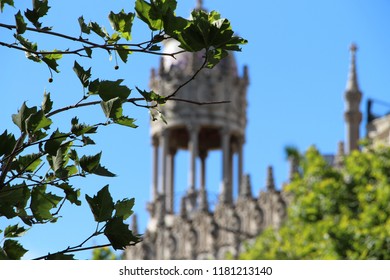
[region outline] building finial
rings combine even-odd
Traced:
[[[252,191],[250,179],[250,175],[249,174],[245,174],[242,178],[241,188],[240,189],[240,194],[238,194],[242,197],[247,197],[245,198],[252,197]]]
[[[273,190],[275,190],[275,186],[273,172],[273,168],[272,166],[268,166],[267,171],[267,176],[266,187],[268,191]]]
[[[203,0],[197,0],[196,9],[201,10],[203,9]]]
[[[346,154],[349,154],[350,152],[359,148],[358,142],[360,138],[360,125],[362,118],[362,114],[359,109],[362,96],[362,94],[359,88],[357,80],[356,67],[356,56],[357,46],[353,43],[350,48],[351,55],[351,59],[348,79],[346,89],[345,91],[346,109],[344,113],[346,124]]]
[[[350,47],[351,57],[350,68],[349,75],[346,88],[347,91],[359,91],[359,86],[358,86],[356,70],[356,53],[357,49],[358,49],[356,44],[352,43]]]

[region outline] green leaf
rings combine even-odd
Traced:
[[[135,203],[135,199],[133,198],[131,199],[125,199],[116,202],[115,207],[116,212],[115,213],[115,217],[122,217],[123,220],[125,220],[133,214],[133,213],[132,209]]]
[[[101,104],[101,106],[106,117],[109,118],[115,119],[121,117],[123,109],[122,108],[122,100],[118,97],[106,101],[102,101]]]
[[[103,222],[108,220],[112,217],[112,213],[114,209],[114,204],[113,200],[109,191],[108,185],[107,185],[101,189],[97,194],[97,195],[92,197],[92,198],[87,195],[85,197],[87,201],[94,216],[95,221],[98,222]]]
[[[97,127],[95,126],[91,126],[84,124],[79,124],[78,122],[78,118],[76,117],[74,118],[73,118],[71,122],[72,124],[71,132],[77,136],[83,135],[86,134],[92,134],[96,132],[97,131]]]
[[[31,114],[26,120],[26,128],[28,133],[33,134],[41,129],[48,129],[52,123],[51,119],[48,118],[47,119],[43,110],[40,110],[35,113]]]
[[[83,87],[87,87],[89,84],[89,80],[91,76],[91,68],[90,68],[87,70],[86,70],[76,62],[75,60],[73,69],[76,74],[81,82],[83,86]]]
[[[90,145],[94,145],[95,143],[90,137],[83,135],[82,137],[82,141],[84,146]]]
[[[16,30],[18,34],[23,34],[26,30],[27,25],[24,20],[24,18],[19,10],[17,14],[15,14],[16,28]]]
[[[121,125],[133,128],[137,128],[138,127],[135,123],[136,120],[134,118],[130,118],[126,116],[121,116],[121,117],[114,119],[114,122]]]
[[[100,176],[111,177],[115,177],[116,175],[108,170],[103,166],[101,166],[100,163],[97,167],[97,168],[94,169],[93,174],[99,175]]]
[[[22,236],[28,229],[23,228],[25,227],[20,227],[19,225],[15,225],[11,226],[12,225],[5,227],[4,236],[6,238],[14,238]]]
[[[206,67],[210,69],[211,69],[216,65],[224,58],[228,56],[228,52],[222,49],[214,49],[207,52],[207,62]]]
[[[49,113],[52,109],[53,103],[50,97],[50,93],[46,93],[46,90],[44,93],[44,96],[41,106],[42,109],[45,114]]]
[[[37,28],[41,28],[41,24],[38,20],[42,17],[45,16],[50,8],[48,5],[48,1],[46,0],[33,0],[33,10],[31,10],[27,9],[25,13],[26,18]]]
[[[161,30],[163,27],[163,23],[161,19],[152,19],[150,15],[151,8],[151,4],[150,4],[143,0],[137,0],[135,4],[135,9],[138,17],[143,21],[148,24],[149,28],[152,30]]]
[[[53,219],[53,215],[49,212],[58,205],[57,204],[64,198],[58,196],[51,193],[46,193],[46,186],[34,186],[31,192],[31,205],[30,203],[31,210],[34,216],[38,221],[43,221]]]
[[[86,53],[89,58],[92,58],[92,48],[84,46],[84,49]]]
[[[39,17],[41,17],[45,16],[50,8],[48,5],[48,0],[33,0],[33,10],[37,13]]]
[[[159,104],[164,104],[166,103],[166,99],[162,96],[158,94],[153,91],[150,91],[148,92],[144,90],[142,90],[137,87],[136,86],[137,91],[144,97],[147,102],[152,102],[154,101],[158,103]]]
[[[109,15],[109,20],[112,27],[115,31],[119,32],[121,36],[127,40],[131,40],[131,31],[135,14],[133,13],[125,13],[124,10],[120,10],[122,11],[116,14],[115,13],[111,11]]]
[[[44,146],[44,151],[48,153],[48,154],[52,156],[56,156],[58,150],[62,144],[67,138],[71,134],[61,133],[58,129],[54,132],[53,132],[49,139],[46,142]]]
[[[44,259],[49,260],[74,260],[74,254],[54,253],[56,254],[50,254]]]
[[[88,26],[91,30],[99,36],[103,38],[109,38],[109,36],[105,29],[98,24],[99,23],[94,22],[90,22]]]
[[[104,231],[104,233],[110,242],[112,246],[115,250],[119,249],[122,250],[126,248],[126,246],[132,245],[131,244],[131,242],[137,242],[139,238],[135,237],[130,229],[129,231],[129,226],[123,222],[123,218],[121,217],[114,217],[107,222],[106,227]]]
[[[93,156],[83,156],[80,160],[80,167],[86,172],[102,176],[112,177],[117,176],[106,169],[106,168],[100,165],[101,152]]]
[[[8,239],[4,241],[3,248],[2,247],[3,254],[0,253],[0,256],[3,255],[3,258],[5,254],[6,259],[15,260],[20,260],[21,258],[28,250],[24,249],[22,245],[18,242],[14,240],[13,240]]]
[[[103,101],[107,101],[114,98],[118,97],[122,100],[126,100],[132,91],[126,86],[120,84],[123,82],[123,79],[119,79],[115,81],[108,81],[106,80],[100,81],[98,91],[99,96],[100,96]]]
[[[5,5],[6,4],[10,6],[14,7],[14,1],[12,0],[1,0],[0,3],[0,9],[2,13]]]
[[[78,20],[80,27],[82,33],[90,34],[91,29],[89,29],[91,28],[87,26],[84,20],[83,16],[80,16],[78,19]]]
[[[30,154],[23,156],[19,156],[17,160],[13,162],[13,169],[15,169],[19,172],[25,173],[26,172],[34,172],[38,167],[41,163],[43,161],[39,158],[43,155],[32,153],[34,154]]]
[[[126,63],[128,58],[128,55],[131,54],[131,51],[129,51],[129,47],[127,46],[116,46],[116,51],[123,62]]]
[[[13,134],[8,134],[7,130],[5,130],[3,134],[0,135],[0,157],[4,155],[8,155],[11,154],[16,144],[16,140]]]
[[[76,189],[72,188],[69,184],[65,183],[58,185],[58,188],[62,189],[64,192],[66,196],[65,198],[70,202],[79,206],[81,205],[81,201],[78,199],[80,195],[80,189],[74,190]]]
[[[0,192],[0,213],[4,216],[9,219],[17,216],[21,214],[24,210],[30,197],[30,191],[24,182],[23,184],[12,186],[6,185]]]
[[[37,107],[33,107],[31,108],[27,107],[25,102],[24,102],[19,110],[17,114],[13,114],[12,117],[13,122],[17,125],[22,132],[24,132],[26,131],[26,127],[25,123],[26,119],[32,114],[35,114],[37,111]]]
[[[99,153],[93,156],[85,156],[84,154],[80,160],[80,165],[83,170],[89,173],[93,173],[94,170],[99,166],[102,152]]]
[[[20,44],[26,48],[26,51],[37,51],[37,47],[38,48],[36,43],[32,43],[27,39],[26,39],[22,36],[18,34],[18,35],[13,36],[20,42]]]
[[[42,61],[46,63],[49,67],[58,73],[61,72],[57,69],[58,65],[57,60],[61,59],[62,57],[62,53],[56,53],[61,51],[54,49],[53,52],[55,53],[45,55],[42,57]]]

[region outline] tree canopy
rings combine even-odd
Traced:
[[[291,183],[285,187],[285,191],[290,195],[291,199],[286,220],[281,228],[276,230],[270,228],[264,231],[257,239],[240,257],[244,259],[390,259],[390,147],[371,147],[367,146],[363,151],[355,151],[343,158],[338,167],[330,166],[316,148],[312,147],[299,159],[300,167]]]
[[[27,230],[35,225],[55,223],[61,216],[61,210],[65,204],[80,206],[84,200],[81,195],[84,191],[73,183],[73,178],[83,178],[91,174],[108,177],[117,176],[101,163],[102,152],[90,155],[84,153],[86,146],[95,145],[93,137],[101,127],[116,124],[131,128],[137,127],[134,119],[125,111],[124,104],[129,104],[158,112],[158,106],[175,99],[182,87],[189,82],[204,68],[212,68],[231,51],[240,51],[240,45],[245,44],[245,39],[235,36],[229,21],[215,11],[194,10],[190,19],[177,16],[175,12],[177,5],[177,0],[154,0],[150,2],[142,0],[135,0],[134,11],[111,11],[107,17],[113,31],[108,31],[103,24],[93,21],[87,22],[82,15],[73,21],[79,28],[79,35],[56,32],[54,27],[45,25],[44,19],[50,10],[49,0],[32,0],[32,6],[24,11],[18,10],[14,16],[14,22],[0,22],[0,27],[4,34],[0,40],[0,47],[15,49],[15,55],[24,54],[28,60],[46,66],[50,73],[49,82],[56,78],[60,79],[59,68],[62,59],[66,57],[77,57],[73,64],[73,69],[81,84],[84,92],[79,100],[70,100],[68,105],[57,108],[53,95],[45,91],[41,105],[31,106],[26,102],[20,105],[19,110],[11,118],[19,131],[18,136],[8,131],[6,126],[0,138],[0,219],[7,219],[9,224],[0,226],[0,259],[20,259],[28,251],[18,240]],[[137,53],[144,55],[174,56],[182,52],[203,52],[203,63],[190,79],[167,96],[162,96],[157,92],[137,88],[133,89],[128,87],[124,79],[109,80],[94,76],[92,68],[83,67],[83,61],[93,59],[100,50],[116,60],[115,70],[119,69],[118,60],[128,64],[130,55]],[[50,253],[37,259],[73,259],[73,252],[92,248],[84,248],[85,243],[95,236],[103,235],[109,240],[107,244],[98,245],[93,248],[109,246],[116,250],[121,250],[140,241],[139,236],[134,235],[126,223],[126,219],[131,216],[134,199],[125,198],[115,202],[107,184],[92,196],[85,194],[85,201],[89,206],[97,226],[87,238],[77,245],[68,247],[61,251]],[[63,116],[63,112],[72,112],[77,109],[83,109],[99,104],[106,119],[97,119],[91,124],[79,119],[77,114],[70,118],[68,131],[59,127],[54,117]],[[149,40],[141,42],[132,42],[132,27],[136,20],[143,22],[151,34]],[[176,53],[164,53],[161,48],[163,41],[173,39],[178,41],[182,50]],[[49,36],[57,47],[50,50],[41,49],[39,44],[41,36]],[[10,13],[15,5],[14,0],[0,0],[0,13]]]

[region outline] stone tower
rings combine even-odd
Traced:
[[[166,123],[159,121],[151,122],[151,136],[154,149],[153,168],[152,205],[160,195],[165,199],[165,212],[172,215],[175,203],[174,199],[175,155],[179,149],[187,150],[190,155],[186,203],[188,210],[196,205],[199,193],[205,193],[206,165],[208,152],[212,150],[220,150],[223,156],[222,165],[221,187],[222,191],[220,199],[230,204],[233,199],[232,178],[236,176],[239,180],[236,185],[240,185],[243,169],[243,146],[245,139],[246,117],[246,90],[248,83],[248,76],[246,67],[242,78],[238,75],[234,57],[230,55],[213,69],[203,69],[192,82],[183,87],[174,97],[188,102],[170,101],[159,109],[166,119]],[[166,57],[161,60],[158,75],[153,69],[150,86],[153,90],[161,95],[166,96],[172,93],[182,84],[189,80],[201,65],[203,58],[203,53],[183,53],[176,56],[176,58]],[[171,40],[166,43],[164,52],[173,53],[179,51],[177,41]],[[214,102],[217,101],[229,101],[229,103],[214,105],[198,105],[190,102]],[[236,169],[232,166],[233,154],[238,154],[238,165]],[[200,170],[197,170],[197,160],[200,160]],[[233,170],[238,170],[237,175],[233,176]],[[196,182],[199,177],[201,182]]]
[[[349,75],[348,79],[345,93],[346,107],[345,115],[346,129],[346,153],[348,154],[352,151],[358,148],[358,141],[360,138],[360,124],[362,120],[362,114],[359,109],[362,96],[362,94],[359,88],[357,80],[356,67],[356,56],[357,46],[353,43],[350,48],[351,54],[351,59]]]
[[[244,242],[253,239],[267,226],[279,226],[285,215],[286,202],[282,192],[275,189],[272,168],[269,168],[267,182],[263,192],[257,197],[253,197],[249,175],[243,175],[243,147],[245,140],[247,98],[246,97],[249,80],[247,67],[243,68],[242,75],[239,75],[234,55],[230,54],[212,69],[204,69],[189,83],[175,94],[175,101],[171,100],[158,109],[164,116],[167,122],[155,121],[151,122],[151,135],[153,150],[153,166],[151,200],[148,205],[150,219],[141,243],[126,250],[125,259],[220,259],[225,257],[227,253],[237,256],[242,249]],[[190,80],[202,64],[204,53],[181,53],[173,57],[166,56],[161,59],[159,69],[151,71],[150,88],[164,97],[173,93],[184,83]],[[207,168],[207,157],[210,151],[218,151],[221,155],[221,165],[220,192],[215,207],[209,205],[207,187],[217,186],[206,186]],[[175,194],[174,178],[178,172],[188,174],[188,182],[185,195],[180,199],[180,203],[174,202]],[[189,166],[187,170],[183,170],[182,166],[175,166],[175,156],[178,150],[186,150],[189,154]],[[170,40],[165,44],[164,53],[175,53],[181,50],[176,40]],[[228,103],[199,105],[194,103],[206,103],[228,101]],[[176,204],[180,204],[180,210],[175,212]],[[202,8],[200,0],[196,8]],[[132,229],[139,232],[137,228]]]

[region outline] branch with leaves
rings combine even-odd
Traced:
[[[179,98],[180,90],[189,83],[205,68],[212,68],[231,51],[240,51],[240,45],[246,43],[245,39],[235,36],[229,21],[223,18],[215,11],[208,13],[201,10],[194,10],[191,19],[176,16],[176,0],[135,1],[135,12],[109,12],[108,19],[113,30],[110,34],[102,25],[93,21],[86,23],[82,15],[77,21],[80,31],[80,36],[59,33],[44,25],[42,20],[49,12],[50,8],[48,0],[33,0],[32,9],[27,9],[23,14],[20,10],[14,15],[15,23],[0,22],[0,28],[9,33],[8,42],[5,35],[0,40],[0,47],[11,48],[18,52],[23,51],[28,59],[34,62],[43,62],[51,72],[49,82],[53,81],[53,71],[59,73],[59,62],[66,56],[77,56],[80,60],[93,59],[96,51],[101,50],[121,59],[123,63],[128,63],[128,56],[134,53],[174,57],[183,52],[204,52],[203,62],[188,80],[176,88],[171,94],[163,96],[156,92],[136,88],[139,97],[130,97],[132,90],[124,84],[124,79],[106,80],[92,77],[92,68],[86,69],[76,60],[72,66],[83,87],[83,97],[71,105],[53,109],[55,103],[50,94],[45,92],[41,106],[28,107],[24,102],[18,112],[11,117],[21,134],[17,137],[6,129],[0,136],[0,218],[19,219],[24,226],[13,224],[0,229],[3,238],[0,242],[0,259],[20,259],[27,251],[16,239],[36,224],[55,223],[60,217],[60,212],[67,203],[77,206],[82,204],[80,197],[82,190],[73,186],[73,177],[86,177],[91,174],[109,177],[116,176],[101,164],[102,152],[94,155],[83,155],[84,147],[96,144],[92,138],[102,126],[117,124],[127,127],[136,128],[135,120],[124,113],[123,105],[128,103],[151,110],[158,110],[158,106],[170,101],[188,102],[200,105],[225,103],[225,101],[213,102],[196,102]],[[76,246],[70,246],[58,252],[45,255],[36,259],[72,259],[74,252],[109,246],[119,251],[140,241],[139,236],[134,235],[126,223],[126,219],[131,215],[135,199],[123,199],[114,203],[108,187],[104,186],[94,197],[84,196],[93,214],[97,226],[90,236]],[[52,117],[76,109],[82,109],[100,104],[106,119],[96,121],[94,125],[83,123],[77,117],[71,118],[69,131],[60,131]],[[38,48],[38,43],[30,41],[29,34],[57,38],[69,44],[49,51]],[[134,19],[138,19],[146,24],[151,33],[150,40],[137,43],[130,43]],[[161,43],[168,39],[174,39],[178,41],[182,50],[174,53],[164,53],[161,49]],[[109,243],[90,247],[84,247],[88,241],[98,235],[104,235]],[[3,14],[7,6],[14,6],[14,0],[0,0],[0,9]],[[101,42],[94,42],[92,35],[100,37]]]

